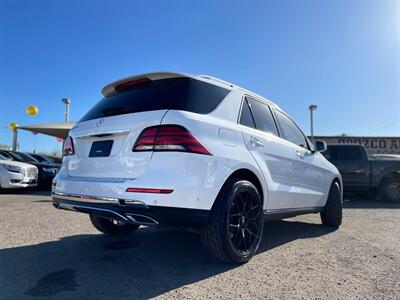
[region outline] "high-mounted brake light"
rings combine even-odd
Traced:
[[[115,90],[118,92],[125,90],[127,90],[131,88],[143,85],[148,83],[152,81],[149,78],[145,77],[146,78],[142,78],[126,82],[120,84],[115,87]]]
[[[65,156],[74,155],[74,149],[73,140],[69,135],[68,137],[65,141],[64,145],[63,154]]]
[[[173,151],[188,152],[208,155],[212,155],[187,129],[179,125],[160,125],[149,127],[143,130],[139,136],[133,148],[133,151]]]

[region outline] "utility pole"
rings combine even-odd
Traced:
[[[66,106],[65,109],[65,123],[68,123],[69,121],[69,113],[71,101],[69,98],[63,98],[62,101],[65,105]],[[62,143],[61,156],[62,158],[63,154],[64,147],[65,143],[65,139]]]
[[[62,101],[66,106],[65,111],[65,123],[68,123],[69,121],[69,107],[71,103],[70,99],[68,98],[63,98]]]
[[[18,149],[17,150],[18,146],[18,133],[17,129],[14,129],[13,132],[13,138],[12,147],[12,151],[17,151]]]
[[[311,104],[313,105],[309,105],[310,115],[310,120],[311,136],[311,140],[314,144],[314,128],[313,115],[313,111],[317,109],[317,105]]]

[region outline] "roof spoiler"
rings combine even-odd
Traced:
[[[129,83],[127,82],[143,79],[155,80],[172,78],[185,77],[192,77],[192,76],[185,74],[181,73],[165,72],[156,72],[152,73],[147,73],[133,76],[118,80],[107,85],[101,90],[102,94],[106,97],[114,95],[117,93],[116,88],[118,86],[122,84]]]

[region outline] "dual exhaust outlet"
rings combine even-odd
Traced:
[[[143,225],[147,226],[160,224],[160,223],[151,217],[144,214],[133,212],[123,212],[119,209],[114,209],[108,206],[100,206],[97,204],[117,204],[117,207],[131,206],[136,206],[137,208],[148,209],[147,205],[139,201],[132,200],[128,200],[104,198],[97,198],[78,195],[69,195],[58,193],[53,193],[53,205],[55,208],[97,215],[103,217],[109,218],[131,223],[137,225]]]

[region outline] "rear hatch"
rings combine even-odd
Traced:
[[[132,149],[137,137],[144,128],[160,124],[162,118],[167,110],[160,110],[156,111],[144,112],[109,117],[91,120],[80,123],[70,132],[74,142],[75,155],[67,157],[67,171],[70,176],[97,178],[112,178],[131,179],[139,177],[146,169],[151,158],[152,152],[133,152]]]
[[[132,149],[139,135],[145,128],[161,124],[163,117],[169,109],[187,111],[206,114],[214,110],[228,93],[227,89],[188,77],[181,77],[153,80],[149,77],[137,77],[132,81],[117,81],[118,85],[105,88],[112,91],[91,109],[78,123],[70,133],[74,143],[75,154],[66,158],[67,164],[67,171],[70,176],[109,179],[131,179],[139,177],[145,172],[152,157],[152,151],[133,152]]]

